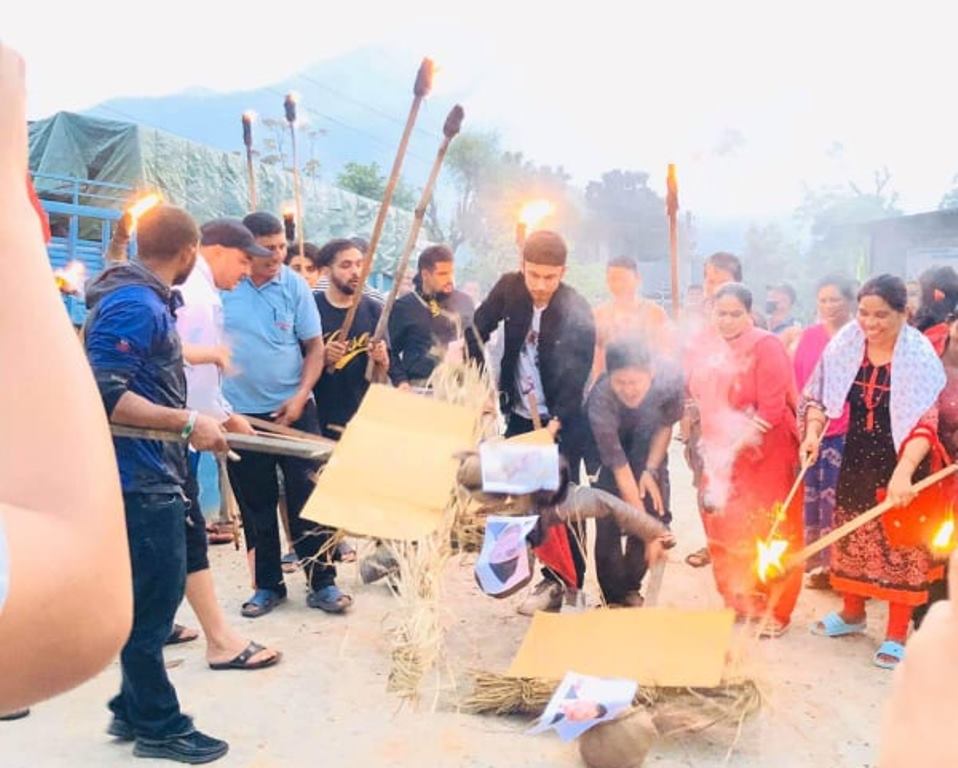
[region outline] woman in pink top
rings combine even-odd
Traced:
[[[841,418],[829,425],[822,440],[818,460],[806,473],[804,494],[805,542],[809,544],[831,530],[836,500],[836,491],[848,419],[847,404]],[[807,328],[802,334],[794,354],[794,369],[799,390],[804,388],[830,339],[842,327],[850,321],[855,299],[855,285],[850,279],[840,275],[830,275],[820,280],[817,290],[818,323]],[[813,589],[829,589],[829,553],[827,549],[808,561],[806,568],[809,572],[807,587]]]

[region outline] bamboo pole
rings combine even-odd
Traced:
[[[408,145],[422,102],[431,90],[434,71],[433,61],[425,57],[419,68],[413,90],[414,96],[397,151],[371,235],[358,286],[354,294],[352,303],[341,327],[341,338],[347,339],[372,268],[376,252],[395,189],[398,182]]]
[[[331,448],[321,444],[313,446],[301,441],[296,441],[273,437],[256,436],[234,433],[225,433],[225,438],[231,449],[237,450],[289,456],[312,460],[323,458],[331,452]],[[181,433],[111,424],[111,432],[116,437],[156,440],[167,442],[187,442]]]
[[[254,212],[257,208],[257,200],[256,181],[253,160],[253,147],[252,122],[254,115],[250,110],[242,115],[243,139],[246,150],[246,154],[248,181],[248,192],[249,210]]]
[[[667,209],[669,232],[669,245],[671,288],[671,299],[673,319],[678,321],[680,312],[680,291],[678,265],[678,234],[677,215],[679,206],[678,201],[678,193],[675,164],[669,164],[667,175]]]
[[[810,558],[864,525],[874,520],[894,508],[893,503],[887,499],[845,523],[786,559],[785,567],[786,571],[800,566]],[[958,471],[958,464],[951,464],[914,484],[911,489],[917,494],[935,485]]]
[[[285,114],[290,131],[293,172],[294,196],[296,209],[297,225],[296,230],[299,256],[304,258],[304,229],[301,181],[298,160],[296,123],[297,117],[297,98],[292,92],[285,96],[284,105]]]
[[[385,338],[390,316],[398,296],[398,292],[408,267],[411,255],[417,243],[427,208],[432,197],[433,191],[451,142],[460,131],[465,112],[460,105],[455,105],[449,113],[444,124],[443,131],[444,137],[439,147],[428,178],[415,211],[414,218],[394,273],[394,279],[373,335],[371,346]],[[370,381],[374,381],[375,364],[370,354],[365,377]]]

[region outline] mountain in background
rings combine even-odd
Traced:
[[[306,120],[299,133],[298,146],[301,165],[314,158],[320,162],[320,179],[331,184],[347,162],[376,163],[387,173],[391,166],[411,101],[419,61],[379,47],[360,49],[323,62],[274,85],[246,91],[219,94],[199,87],[164,97],[111,99],[92,108],[86,114],[146,124],[229,152],[242,152],[241,114],[250,109],[259,117],[254,127],[254,145],[263,157],[271,153],[263,143],[275,133],[262,123],[264,118],[283,118],[283,99],[290,90],[299,93],[299,117]],[[448,112],[456,101],[457,94],[442,93],[430,96],[424,104],[411,139],[402,177],[414,188],[422,186],[441,138],[441,128]],[[285,137],[287,157],[289,150],[288,130]]]

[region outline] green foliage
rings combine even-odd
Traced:
[[[349,161],[337,177],[336,185],[355,194],[374,200],[381,201],[385,192],[387,179],[376,162],[364,164]],[[394,189],[391,204],[398,208],[410,211],[414,210],[419,196],[400,179]]]

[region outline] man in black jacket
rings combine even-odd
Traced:
[[[524,245],[522,271],[503,275],[475,313],[474,324],[484,342],[502,321],[504,325],[504,349],[500,369],[499,391],[502,408],[507,420],[507,437],[532,431],[537,420],[544,426],[554,420],[558,422],[559,449],[569,462],[573,479],[577,481],[579,465],[588,441],[588,427],[583,408],[584,392],[592,367],[596,335],[592,311],[586,300],[572,288],[562,282],[566,270],[567,248],[561,236],[554,232],[542,230],[531,234]],[[544,578],[519,610],[528,616],[536,610],[559,611],[564,587],[552,571],[543,570]],[[577,587],[581,588],[585,567],[583,554],[573,542],[572,553],[577,575]],[[575,542],[574,532],[569,529],[569,541]]]
[[[389,375],[394,385],[402,388],[424,385],[441,359],[448,354],[478,356],[471,329],[474,306],[468,295],[454,289],[454,265],[452,252],[446,245],[435,245],[427,248],[420,254],[414,290],[396,301],[389,319],[388,331],[392,353]]]

